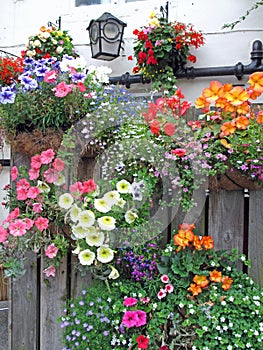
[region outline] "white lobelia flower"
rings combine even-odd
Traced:
[[[130,193],[131,185],[127,180],[123,179],[124,180],[120,180],[116,185],[116,187],[119,193]]]
[[[79,215],[79,224],[84,227],[89,227],[93,226],[93,225],[95,221],[95,217],[94,213],[90,210],[83,210]]]
[[[89,230],[87,230],[89,229],[80,225],[75,225],[73,226],[72,227],[72,231],[73,237],[75,237],[77,239],[85,238]]]
[[[66,193],[62,194],[59,198],[59,199],[58,203],[61,208],[65,209],[69,209],[72,205],[74,201],[74,200],[71,194],[69,193]]]
[[[98,261],[102,262],[103,263],[107,263],[113,260],[114,256],[114,253],[112,249],[111,249],[107,246],[102,246],[97,249],[97,257]]]
[[[117,269],[112,266],[110,266],[112,271],[111,272],[109,276],[107,277],[110,279],[117,279],[119,277],[119,273]]]
[[[81,214],[81,209],[76,205],[78,204],[73,204],[71,208],[70,209],[70,217],[73,222],[77,222],[77,221],[79,217],[80,212]]]
[[[110,211],[111,209],[111,205],[109,201],[105,198],[96,198],[94,201],[94,205],[95,209],[99,211],[99,212],[106,213]]]
[[[98,247],[102,245],[104,241],[104,234],[102,231],[98,230],[94,227],[90,227],[86,236],[86,241],[89,246],[94,246]]]
[[[137,213],[136,212],[132,210],[128,210],[125,214],[125,221],[129,224],[133,223],[138,217]]]
[[[88,249],[81,251],[78,255],[79,260],[80,264],[85,265],[90,265],[94,262],[95,258],[95,253],[91,251]]]
[[[104,194],[103,198],[104,198],[112,205],[116,205],[120,199],[120,195],[118,191],[114,190],[112,191],[110,191]]]
[[[103,230],[108,231],[114,230],[115,228],[116,221],[113,217],[109,216],[103,216],[97,220],[100,228]]]

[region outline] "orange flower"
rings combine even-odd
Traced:
[[[210,82],[210,86],[209,88],[205,88],[202,92],[202,96],[210,103],[215,101],[220,97],[222,96],[223,92],[223,87],[221,83],[217,81],[212,81]]]
[[[236,118],[235,117],[236,127],[239,129],[245,130],[248,126],[250,124],[249,119],[245,116],[240,116]]]
[[[196,250],[202,250],[202,240],[199,238],[200,237],[195,235],[194,237],[193,244]]]
[[[197,98],[195,102],[195,107],[198,109],[205,108],[209,107],[210,103],[208,102],[207,101],[203,96],[201,96]]]
[[[204,247],[206,250],[213,249],[214,247],[214,242],[211,236],[203,236],[202,239],[202,243]]]
[[[247,89],[247,91],[249,95],[249,96],[252,100],[256,100],[261,94],[261,92],[255,91],[251,89]]]
[[[188,291],[192,292],[193,296],[195,296],[201,293],[202,291],[201,287],[197,285],[194,283],[192,283],[188,289]]]
[[[233,279],[229,278],[228,276],[224,276],[222,279],[222,287],[224,290],[228,290],[230,289],[233,282]]]
[[[191,231],[196,228],[194,224],[185,223],[181,223],[183,224],[179,225],[179,229],[185,231]]]
[[[42,32],[46,32],[46,30],[47,30],[45,26],[41,26],[40,31]]]
[[[263,91],[263,72],[255,72],[250,75],[248,82],[251,86],[252,89],[257,92],[262,93]]]
[[[256,120],[258,124],[263,124],[263,111],[262,110],[258,112],[257,119]]]
[[[225,108],[225,107],[227,104],[228,103],[226,98],[222,97],[220,97],[216,100],[215,105],[215,106],[222,109]]]
[[[244,115],[249,113],[250,111],[250,107],[248,103],[249,102],[245,102],[241,104],[242,105],[237,106],[236,112],[239,114]]]
[[[210,273],[210,280],[214,282],[220,282],[218,283],[222,282],[222,272],[215,270],[211,272]]]
[[[227,122],[223,123],[220,129],[222,133],[224,136],[228,136],[235,133],[236,127],[235,122],[233,121],[231,122]]]
[[[232,147],[231,143],[227,143],[229,142],[225,139],[221,139],[220,141],[223,146],[228,149],[230,149]]]
[[[192,243],[194,235],[191,231],[182,231],[180,232],[174,236],[174,242],[175,244],[180,246],[184,248],[189,245],[191,241]]]
[[[202,275],[203,276],[195,275],[193,279],[193,283],[194,282],[199,286],[202,288],[206,288],[204,287],[208,286],[209,282],[206,276]]]
[[[225,94],[225,96],[232,105],[237,106],[241,104],[249,99],[249,96],[247,92],[240,86],[236,86],[230,91]]]

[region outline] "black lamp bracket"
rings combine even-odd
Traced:
[[[47,25],[49,26],[47,27],[56,27],[59,31],[61,28],[61,16],[58,16],[60,17],[56,20],[55,24],[50,21],[49,21]]]
[[[239,61],[236,65],[231,66],[211,67],[200,68],[188,67],[181,67],[176,71],[174,71],[174,74],[177,79],[187,78],[185,79],[194,79],[198,77],[226,76],[235,76],[238,80],[242,79],[244,75],[248,75],[254,72],[259,71],[263,71],[263,66],[262,61],[263,57],[262,42],[259,40],[254,40],[250,57],[251,59],[251,64],[245,65]],[[142,77],[143,74],[131,75],[127,72],[119,77],[110,77],[110,84],[119,84],[124,85],[128,88],[130,88],[130,85],[136,83],[150,83],[152,80],[147,80]]]

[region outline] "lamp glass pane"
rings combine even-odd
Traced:
[[[106,39],[111,40],[116,40],[118,38],[119,34],[120,33],[119,28],[117,24],[113,22],[109,22],[105,24],[103,28],[103,33]]]

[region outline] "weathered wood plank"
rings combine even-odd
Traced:
[[[25,266],[26,270],[26,274],[19,278],[10,281],[9,298],[9,349],[16,350],[37,350],[37,315],[37,274],[37,262],[36,255],[32,253],[27,254],[28,260]]]
[[[77,270],[75,266],[77,261],[78,260],[76,256],[72,255],[71,258],[71,268],[70,287],[70,295],[73,299],[74,298],[80,295],[82,290],[88,290],[92,283],[92,275],[88,272],[86,276],[81,276],[81,273]]]
[[[40,277],[41,284],[40,295],[40,350],[49,349],[54,349],[58,350],[62,348],[61,344],[62,334],[62,330],[57,320],[57,319],[62,313],[66,300],[68,296],[67,291],[67,257],[65,257],[62,262],[59,269],[57,271],[55,278],[50,277],[46,279],[44,275],[41,270]]]
[[[219,191],[221,192],[211,191],[209,198],[209,206],[208,229],[208,234],[213,237],[215,245],[215,249],[225,249],[230,251],[236,247],[241,254],[243,251],[244,216],[244,196],[243,191]],[[237,264],[240,269],[242,264]]]
[[[263,288],[263,227],[263,189],[255,191],[250,191],[249,204],[249,224],[248,247],[248,257],[251,261],[252,266],[247,273]]]

